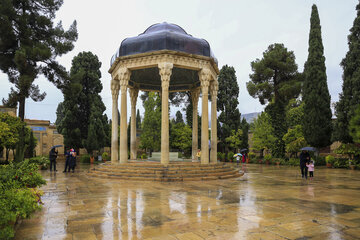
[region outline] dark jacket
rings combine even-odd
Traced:
[[[300,157],[300,166],[306,166],[306,162],[307,164],[310,160],[310,154],[307,152],[301,152]]]
[[[57,157],[57,151],[56,153],[55,148],[52,148],[49,153],[49,160],[51,161],[55,161]]]

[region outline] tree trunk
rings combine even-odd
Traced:
[[[24,157],[25,147],[25,126],[22,126],[19,133],[19,141],[16,147],[16,153],[14,161],[19,162],[23,161]],[[21,120],[22,121],[24,122],[25,104],[25,97],[21,96],[19,102],[19,116]]]

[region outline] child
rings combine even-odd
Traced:
[[[311,159],[310,163],[306,163],[306,167],[308,168],[310,180],[312,180],[314,171],[314,161],[312,160]]]
[[[237,162],[237,166],[239,166],[240,158],[240,156],[238,154],[236,157]]]

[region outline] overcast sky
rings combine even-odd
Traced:
[[[181,26],[187,33],[199,38],[203,38],[207,40],[219,62],[219,69],[226,64],[235,68],[240,91],[239,98],[239,109],[242,114],[262,111],[264,107],[257,100],[249,96],[246,87],[251,71],[250,62],[258,58],[262,58],[262,54],[271,43],[283,43],[289,50],[294,51],[299,70],[302,71],[307,55],[311,8],[312,4],[317,4],[322,28],[322,35],[325,52],[328,82],[332,102],[336,102],[342,86],[342,68],[338,65],[344,57],[348,49],[347,36],[356,16],[355,8],[358,0],[236,0],[232,1],[204,0],[184,0],[180,1],[158,0],[136,0],[130,1],[108,0],[99,1],[91,0],[64,0],[64,4],[57,14],[57,21],[61,20],[65,29],[69,27],[73,20],[77,20],[79,37],[74,50],[58,60],[70,71],[72,57],[83,51],[90,51],[97,55],[102,64],[101,68],[103,89],[101,95],[107,109],[106,114],[111,118],[111,98],[110,83],[111,77],[109,73],[111,55],[115,53],[124,38],[135,36],[143,32],[150,25],[166,21]],[[56,109],[59,102],[63,101],[62,93],[41,75],[35,82],[47,95],[44,101],[37,103],[29,99],[26,101],[25,118],[56,121]],[[0,73],[0,99],[7,97],[11,86],[5,74]],[[143,114],[142,101],[138,99],[137,107]],[[130,113],[129,100],[128,101],[128,113]],[[176,115],[173,108],[171,115]]]

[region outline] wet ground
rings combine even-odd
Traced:
[[[43,198],[44,205],[42,210],[34,214],[32,218],[23,220],[16,233],[16,239],[163,239],[309,239],[360,239],[360,171],[322,168],[315,169],[315,180],[301,180],[299,168],[255,165],[247,165],[244,177],[235,179],[200,182],[169,183],[149,182],[135,182],[88,178],[84,173],[89,166],[83,165],[74,173],[41,171],[48,182],[43,188],[44,194]]]

